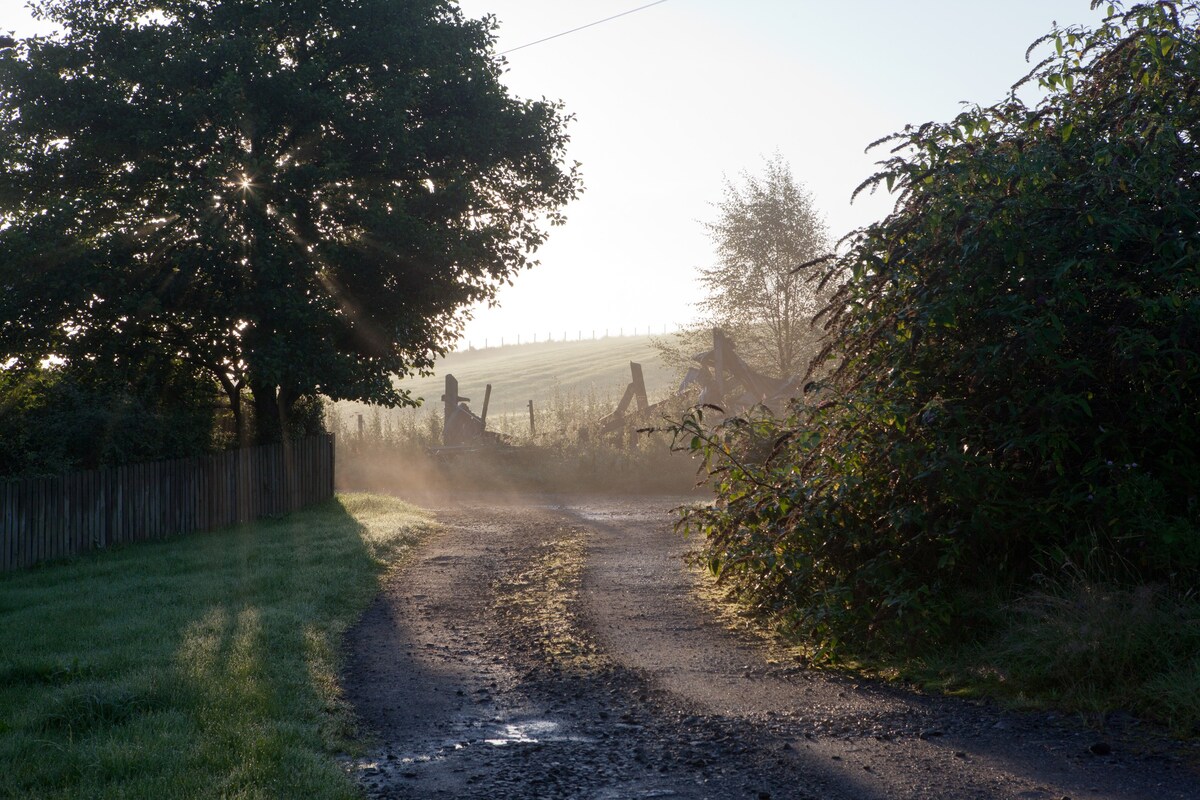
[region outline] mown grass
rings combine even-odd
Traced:
[[[228,530],[133,546],[0,577],[0,798],[355,798],[358,793],[335,762],[332,753],[352,747],[352,720],[336,685],[340,637],[378,589],[380,572],[401,558],[432,523],[425,514],[395,499],[346,494],[315,509]]]

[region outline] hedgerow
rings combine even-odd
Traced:
[[[1200,404],[1200,46],[1198,5],[1162,2],[1112,8],[1096,28],[1056,27],[1029,49],[1049,52],[999,105],[967,108],[952,121],[909,127],[876,143],[892,150],[860,191],[885,187],[899,198],[888,218],[851,234],[821,270],[822,281],[842,281],[832,305],[818,317],[830,339],[805,394],[782,419],[765,414],[728,420],[714,430],[697,411],[675,427],[688,446],[709,456],[719,502],[686,513],[683,525],[705,536],[708,565],[744,598],[809,634],[830,655],[845,641],[865,650],[928,643],[986,627],[981,596],[1009,596],[1036,575],[1069,563],[1117,581],[1186,585],[1200,563]],[[1042,99],[1027,105],[1020,94],[1040,86]]]

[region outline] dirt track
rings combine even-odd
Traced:
[[[806,671],[780,657],[755,638],[727,630],[696,597],[693,576],[681,562],[686,543],[670,531],[671,499],[536,498],[517,503],[459,504],[437,510],[444,527],[390,583],[348,638],[347,694],[378,747],[371,756],[350,766],[371,798],[947,798],[1112,799],[1200,798],[1200,750],[1171,742],[1129,718],[1115,719],[1101,732],[1049,713],[1024,714]],[[1102,742],[1112,753],[1097,756],[1090,749]]]

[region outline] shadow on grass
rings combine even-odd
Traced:
[[[226,530],[137,545],[0,577],[0,767],[6,776],[0,797],[293,796],[351,798],[355,791],[327,754],[348,746],[349,719],[336,685],[340,636],[377,590],[380,570],[412,544],[428,520],[397,500],[349,495],[301,513]]]

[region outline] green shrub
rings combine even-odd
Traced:
[[[164,362],[142,361],[136,368],[48,367],[29,369],[0,369],[0,477],[51,475],[77,470],[206,454],[225,444],[216,428],[217,387],[170,359]]]
[[[1097,30],[1055,28],[1043,41],[1055,49],[1029,76],[1047,91],[1035,108],[1013,95],[997,106],[968,108],[950,123],[911,127],[886,139],[893,154],[863,187],[885,186],[900,198],[891,216],[848,237],[825,279],[844,283],[822,318],[832,339],[811,391],[782,419],[751,416],[710,430],[698,415],[685,418],[675,431],[717,468],[717,506],[688,512],[683,524],[708,536],[708,561],[742,596],[815,637],[830,654],[846,641],[864,649],[902,648],[985,628],[980,597],[1007,596],[1044,568],[1101,557],[1122,566],[1129,581],[1187,582],[1200,566],[1200,426],[1195,425],[1200,387],[1200,161],[1200,14],[1195,3],[1119,7]]]

